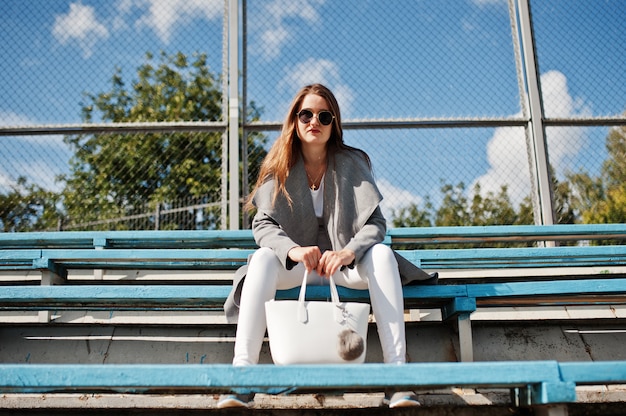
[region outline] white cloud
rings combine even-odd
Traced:
[[[221,17],[224,8],[222,0],[138,0],[133,3],[125,0],[119,3],[118,10],[123,13],[132,10],[133,6],[141,8],[147,8],[147,11],[135,22],[135,26],[139,28],[147,27],[153,30],[163,43],[168,43],[172,35],[175,28],[197,18],[203,18],[210,20]]]
[[[10,191],[14,185],[15,187],[15,182],[4,173],[4,172],[0,171],[0,192],[10,192]]]
[[[551,118],[566,117],[590,117],[592,113],[591,108],[582,99],[574,99],[569,92],[565,75],[557,71],[551,71],[544,74],[541,78],[542,91],[544,98],[546,116]],[[580,152],[587,139],[587,129],[578,127],[561,127],[557,128],[549,128],[547,132],[550,162],[557,172],[563,172],[567,167],[567,161]]]
[[[295,28],[290,26],[287,21],[295,19],[303,22],[309,27],[319,26],[321,19],[318,11],[325,2],[325,0],[293,0],[289,1],[279,0],[275,0],[265,3],[262,14],[264,16],[263,21],[257,24],[256,28],[261,32],[259,36],[260,42],[252,48],[255,53],[262,56],[265,60],[272,60],[280,55],[283,46],[287,44],[292,38],[292,34]]]
[[[67,14],[55,16],[55,20],[52,31],[53,36],[62,44],[64,45],[70,42],[76,42],[86,58],[90,57],[97,42],[101,39],[105,39],[109,36],[109,32],[105,25],[98,21],[93,7],[83,5],[79,3],[70,4],[70,9]]]
[[[321,59],[310,58],[305,61],[295,65],[289,68],[289,73],[281,80],[280,87],[288,89],[290,92],[294,92],[306,85],[314,83],[319,83],[323,84],[332,90],[340,106],[342,115],[344,118],[350,113],[355,97],[354,91],[342,81],[339,68],[333,61]],[[288,104],[283,107],[287,108]]]
[[[221,18],[224,10],[223,0],[118,0],[115,6],[115,13],[105,19],[98,19],[94,7],[84,5],[79,2],[70,4],[69,13],[55,16],[52,33],[56,40],[63,45],[74,43],[83,51],[83,55],[88,58],[92,55],[98,42],[107,38],[113,33],[132,29],[141,30],[145,28],[152,30],[163,43],[168,43],[176,28],[196,19],[203,18],[209,20]]]
[[[376,181],[379,190],[383,196],[383,200],[380,205],[381,210],[387,221],[389,226],[391,225],[391,221],[393,218],[394,210],[396,210],[400,207],[406,207],[411,204],[420,205],[424,199],[420,196],[412,193],[404,189],[399,188],[393,185],[392,183],[385,179],[381,179]]]
[[[288,29],[282,26],[279,26],[274,28],[266,30],[261,34],[260,39],[262,45],[262,49],[264,52],[263,57],[269,60],[278,56],[283,45],[286,44],[290,36]],[[259,50],[256,48],[252,50]]]
[[[46,189],[59,191],[60,184],[55,182],[55,176],[60,174],[67,173],[68,163],[71,153],[68,147],[63,141],[63,135],[51,135],[47,136],[37,136],[1,137],[0,158],[5,161],[0,166],[0,191],[7,191],[17,185],[17,178],[23,176],[27,178],[29,182],[36,184]],[[41,124],[22,114],[0,111],[0,126],[6,127],[25,126],[31,126]]]
[[[25,116],[14,112],[0,111],[0,125],[5,127],[10,126],[24,126],[32,124],[32,120]]]
[[[503,185],[507,185],[512,202],[516,205],[520,203],[524,197],[531,194],[529,168],[524,128],[503,127],[496,129],[487,146],[487,156],[490,167],[485,174],[477,178],[471,186],[470,191],[476,183],[480,183],[482,193],[492,192],[497,193]],[[574,99],[568,89],[566,76],[558,71],[549,71],[541,76],[541,81],[545,112],[547,117],[566,117],[590,115],[591,111],[583,101]],[[578,154],[587,140],[585,128],[560,127],[548,130],[547,138],[548,142],[549,162],[556,172],[564,172],[568,159]]]
[[[290,73],[282,81],[290,88],[296,87],[298,88],[306,84],[317,82],[325,82],[338,81],[340,78],[339,68],[333,61],[322,59],[308,58],[307,60],[293,66],[290,70]]]

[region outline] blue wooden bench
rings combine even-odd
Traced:
[[[130,249],[75,249],[0,249],[0,270],[28,270],[48,272],[61,279],[66,279],[69,269],[129,269],[192,270],[234,270],[244,264],[254,249],[199,249],[165,248],[151,249],[140,248]],[[603,267],[608,269],[626,265],[626,246],[574,246],[542,248],[502,248],[456,249],[397,250],[406,258],[423,269],[440,271],[453,270],[504,270],[511,268],[539,269],[573,267]]]
[[[227,285],[133,285],[54,285],[50,286],[16,285],[4,286],[0,292],[0,310],[18,310],[42,308],[75,309],[132,309],[157,307],[167,309],[220,309],[232,287]],[[622,304],[626,303],[626,278],[588,279],[530,282],[486,283],[432,286],[407,286],[403,288],[406,306],[441,305],[446,311],[446,316],[450,317],[461,311],[474,311],[476,306],[535,305]],[[338,290],[342,301],[369,302],[368,290],[357,290],[339,287]],[[329,297],[327,287],[311,286],[307,288],[307,300],[325,300]],[[276,299],[297,299],[299,288],[278,291]]]
[[[217,282],[205,287],[117,287],[64,286],[69,269],[233,270],[244,264],[256,246],[250,230],[233,231],[120,231],[29,233],[0,233],[0,270],[39,270],[45,277],[41,288],[16,286],[6,288],[14,299],[31,299],[23,305],[54,308],[76,308],[76,303],[67,301],[72,298],[94,308],[102,305],[104,301],[94,298],[106,291],[109,295],[108,304],[120,308],[150,304],[171,308],[175,303],[190,308],[194,294],[202,293],[204,299],[215,299],[215,304],[205,303],[206,307],[219,308],[226,296],[228,281]],[[471,316],[478,306],[566,304],[583,303],[623,303],[624,282],[610,275],[600,276],[575,276],[577,280],[557,281],[498,282],[494,284],[456,285],[443,284],[436,287],[406,287],[404,291],[407,308],[435,307],[441,309],[443,319],[455,318],[459,329],[461,360],[472,361]],[[456,248],[399,250],[402,255],[423,269],[440,271],[461,270],[504,270],[518,268],[530,270],[549,269],[626,266],[626,245],[604,246],[516,247],[462,249]],[[537,243],[591,240],[622,240],[626,235],[626,225],[616,224],[588,225],[453,227],[400,228],[389,230],[385,242],[393,247],[411,244],[501,242],[533,242]],[[367,300],[367,293],[345,293],[346,299]],[[18,308],[17,303],[2,303],[3,308]],[[278,296],[295,297],[294,290]],[[317,295],[310,292],[311,296],[326,298],[323,290]],[[51,283],[62,284],[57,287],[46,287]],[[152,299],[139,299],[149,293]],[[25,297],[20,296],[15,291],[24,291]],[[134,289],[143,293],[139,297]],[[592,279],[599,277],[612,279]]]
[[[137,393],[162,392],[172,393],[189,392],[251,392],[275,394],[314,391],[324,393],[380,390],[385,388],[414,389],[454,387],[481,387],[510,388],[516,405],[535,406],[576,402],[576,385],[626,383],[626,361],[606,362],[562,363],[554,361],[509,361],[503,362],[449,363],[412,363],[400,366],[392,366],[380,364],[342,365],[306,365],[284,366],[262,365],[242,367],[220,364],[155,365],[111,364],[107,365],[15,364],[0,364],[0,393],[97,392]],[[541,414],[563,415],[562,408],[549,408]]]
[[[136,268],[195,269],[217,268],[234,269],[245,263],[247,257],[256,246],[249,230],[233,231],[149,231],[10,233],[0,234],[0,270],[48,270],[64,278],[67,268],[113,268],[132,267]],[[626,265],[626,245],[590,246],[474,248],[467,249],[449,248],[400,250],[407,259],[426,269],[448,270],[455,269],[490,269],[515,267],[530,268],[613,266]],[[422,245],[457,243],[514,242],[554,242],[590,240],[623,240],[626,235],[626,224],[597,224],[593,225],[459,227],[434,227],[389,229],[385,242],[395,248],[405,244]]]
[[[426,306],[441,308],[443,319],[455,319],[459,334],[460,361],[473,361],[473,351],[472,332],[470,316],[479,307],[522,306],[539,305],[626,304],[626,278],[607,279],[586,279],[551,281],[515,282],[430,286],[407,286],[403,288],[406,308],[422,308]],[[221,310],[231,288],[227,285],[61,285],[43,286],[23,285],[3,287],[0,291],[0,310],[187,310]],[[369,291],[339,288],[340,298],[345,301],[369,302]],[[313,300],[323,300],[328,298],[328,288],[312,286],[307,289],[307,298]],[[298,297],[298,289],[278,291],[276,299],[293,299]]]
[[[256,247],[250,230],[209,230],[185,231],[174,230],[170,231],[86,231],[4,233],[0,234],[0,249],[71,248],[202,248],[252,248]],[[563,241],[586,240],[626,240],[626,224],[564,224],[535,226],[531,225],[415,227],[390,228],[387,232],[387,242],[391,244],[413,243],[432,244],[507,242]]]
[[[476,273],[489,270],[527,269],[529,277],[535,269],[594,268],[584,276],[558,276],[548,280],[508,279],[489,283],[478,279],[434,286],[406,286],[404,292],[406,308],[440,307],[444,319],[454,318],[459,330],[460,361],[473,361],[471,315],[477,308],[497,306],[626,304],[626,277],[599,272],[595,269],[626,266],[626,246],[553,246],[544,242],[599,240],[621,241],[626,235],[626,225],[560,225],[549,226],[446,227],[390,229],[385,242],[395,248],[410,244],[418,247],[400,251],[407,259],[428,270],[472,270]],[[34,233],[0,234],[0,271],[38,271],[55,277],[40,285],[16,282],[0,287],[0,310],[98,309],[219,310],[230,290],[229,281],[161,285],[139,284],[103,284],[91,281],[71,284],[65,280],[70,269],[233,270],[243,264],[255,248],[251,233],[247,231],[146,231]],[[220,365],[169,367],[167,374],[186,374],[190,381],[179,388],[227,390],[231,388],[285,389],[326,388],[377,388],[387,386],[437,387],[446,385],[508,387],[517,389],[522,402],[537,404],[571,401],[574,384],[621,382],[625,371],[623,363],[616,363],[606,378],[596,372],[610,367],[596,363],[575,364],[547,362],[535,363],[465,363],[415,364],[392,371],[368,365],[353,369],[342,367],[345,380],[325,387],[330,378],[321,374],[323,367],[301,369],[317,376],[292,380],[294,370],[270,366],[246,371]],[[168,384],[158,386],[158,378],[150,378],[141,366],[38,366],[1,365],[2,391],[42,391],[108,389],[146,390],[177,387],[177,380],[168,378]],[[418,245],[473,243],[486,242],[536,242],[538,247],[466,248],[420,249]],[[347,301],[368,301],[368,292],[340,288],[340,296]],[[306,293],[310,299],[327,299],[327,289],[311,287]],[[278,292],[277,298],[296,298],[298,289]],[[69,386],[48,380],[66,372]],[[363,376],[362,370],[378,377]],[[549,376],[538,368],[548,368]],[[128,385],[118,386],[123,378]]]
[[[403,389],[473,386],[530,389],[534,392],[528,395],[531,404],[541,404],[571,402],[575,400],[574,381],[561,379],[559,364],[554,361],[526,361],[522,362],[440,363],[424,363],[395,366],[379,364],[345,365],[303,365],[285,366],[261,365],[246,367],[235,367],[223,364],[189,365],[30,365],[0,364],[0,391],[7,392],[39,393],[59,391],[72,391],[85,392],[96,391],[137,392],[198,391],[205,392],[250,391],[275,394],[314,390],[320,392],[383,390],[386,386]],[[621,374],[626,374],[622,365]]]

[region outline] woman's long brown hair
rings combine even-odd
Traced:
[[[325,99],[334,118],[330,137],[327,143],[327,154],[333,154],[342,149],[355,149],[344,144],[340,108],[334,95],[326,86],[319,84],[312,84],[304,87],[295,95],[284,121],[280,134],[263,161],[255,187],[249,196],[245,208],[249,211],[255,209],[251,201],[259,187],[268,180],[272,178],[276,179],[276,185],[273,198],[275,199],[282,192],[291,205],[292,201],[286,189],[285,184],[290,170],[301,156],[301,142],[297,134],[296,126],[298,122],[297,113],[306,95],[312,94],[317,95]],[[369,163],[369,158],[365,153],[361,152]]]

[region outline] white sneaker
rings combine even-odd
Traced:
[[[221,395],[217,404],[217,408],[221,409],[228,408],[249,408],[251,404],[250,395],[246,394],[225,394]]]
[[[389,408],[414,407],[421,405],[415,393],[411,391],[407,391],[403,392],[396,392],[392,394],[390,398],[386,398]]]

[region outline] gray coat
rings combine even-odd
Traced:
[[[341,151],[329,159],[328,165],[324,178],[324,204],[323,215],[333,250],[348,248],[355,253],[355,262],[348,267],[354,267],[362,258],[365,252],[372,246],[383,241],[386,231],[386,221],[379,207],[382,197],[375,183],[369,166],[362,155],[355,151]],[[275,180],[268,180],[258,189],[253,200],[257,212],[253,220],[252,227],[256,243],[261,247],[269,247],[273,249],[285,268],[290,269],[296,265],[287,255],[290,249],[299,246],[317,245],[318,225],[309,189],[302,185],[307,183],[307,177],[301,157],[291,170],[286,182],[286,188],[292,200],[292,206],[281,193],[273,202]],[[228,322],[235,323],[237,319],[239,301],[247,266],[243,266],[236,272],[233,282],[233,288],[224,306]],[[429,279],[431,276],[396,253],[403,285],[412,281]]]

